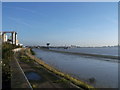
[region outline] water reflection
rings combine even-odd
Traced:
[[[30,80],[41,80],[42,79],[39,74],[38,74],[35,72],[27,72],[25,73],[27,78]]]

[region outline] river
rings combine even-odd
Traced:
[[[118,47],[101,47],[91,48],[87,47],[89,48],[84,47],[82,48],[67,48],[69,49],[59,48],[60,49],[56,48],[51,48],[52,50],[56,50],[63,51],[72,52],[85,53],[94,54],[105,55],[114,56],[118,56]]]
[[[109,62],[109,59],[95,57],[91,57],[76,55],[69,55],[69,54],[53,52],[45,50],[39,49],[34,48],[33,50],[36,54],[37,57],[42,59],[43,61],[57,69],[65,73],[69,74],[74,77],[88,83],[93,86],[99,88],[117,88],[118,86],[118,62],[113,62],[110,60]],[[94,49],[93,51],[95,51]]]

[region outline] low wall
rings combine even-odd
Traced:
[[[17,48],[15,49],[11,50],[14,52],[16,52],[21,51],[23,48]]]

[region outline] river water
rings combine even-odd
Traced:
[[[118,62],[107,61],[109,60],[104,58],[89,57],[77,55],[72,55],[61,53],[53,52],[40,49],[33,49],[33,50],[36,54],[37,57],[42,59],[43,61],[57,69],[65,73],[69,74],[74,77],[76,78],[84,81],[95,87],[100,88],[117,88],[118,86]]]
[[[67,48],[69,49],[59,48],[60,49],[56,48],[51,48],[52,50],[56,50],[63,51],[72,52],[85,53],[93,54],[106,55],[114,56],[118,56],[118,47],[103,47],[89,48],[84,47],[82,48]]]

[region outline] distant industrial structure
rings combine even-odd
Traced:
[[[0,32],[1,37],[2,39],[1,38],[2,42],[6,42],[17,45],[22,45],[20,44],[19,43],[19,42],[17,38],[17,32],[13,31],[7,31],[3,32]],[[10,34],[10,36],[9,38],[7,34]]]

